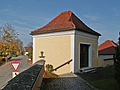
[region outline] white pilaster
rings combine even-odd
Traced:
[[[35,37],[33,37],[33,62],[32,62],[34,65],[35,61]]]
[[[75,30],[74,32],[71,36],[71,60],[72,58],[71,67],[71,71],[72,73],[76,73],[77,71],[77,52],[76,39]]]

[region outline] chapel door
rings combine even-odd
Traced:
[[[84,44],[80,44],[80,68],[87,67],[88,67],[89,57],[89,45]]]

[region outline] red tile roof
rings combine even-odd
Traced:
[[[95,35],[100,36],[100,34],[96,32],[91,29],[86,25],[76,16],[74,15],[72,11],[65,11],[67,12],[63,12],[56,17],[54,19],[44,26],[31,32],[31,35],[36,35],[45,33],[56,32],[65,31],[72,30],[76,30],[88,33]]]
[[[98,51],[99,55],[111,55],[115,54],[115,48],[117,45],[117,44],[110,40],[108,40],[106,41],[100,45],[98,47]]]
[[[24,47],[26,52],[27,52],[33,49],[33,46],[29,45],[31,46],[28,46]]]

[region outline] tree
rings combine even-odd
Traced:
[[[23,49],[23,47],[22,49],[23,45],[22,41],[18,39],[17,34],[15,31],[14,29],[13,31],[13,27],[9,24],[6,24],[0,27],[0,46],[1,44],[0,49],[0,54],[4,56],[7,56],[8,54],[12,55],[11,54],[15,55],[19,55]]]
[[[8,48],[7,50],[8,46],[6,45],[7,44],[2,41],[0,41],[0,54],[1,56],[6,54],[6,51],[8,51]]]
[[[16,40],[16,41],[18,45],[18,50],[20,55],[21,53],[23,56],[23,50],[24,52],[23,47],[23,42],[19,39]]]
[[[115,79],[116,79],[120,89],[120,36],[119,38],[119,43],[115,49],[116,53],[115,51],[114,60],[115,72]]]
[[[28,55],[28,56],[32,61],[33,57],[33,43],[31,41],[27,46],[26,51],[27,49]]]
[[[6,25],[1,26],[0,30],[1,34],[0,33],[1,40],[8,43],[12,41],[17,39],[17,33],[15,33],[15,29],[14,31],[12,25],[8,24],[4,24]]]

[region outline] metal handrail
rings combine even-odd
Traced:
[[[60,68],[67,64],[69,64],[72,60],[72,59],[59,66],[52,70],[55,71]]]

